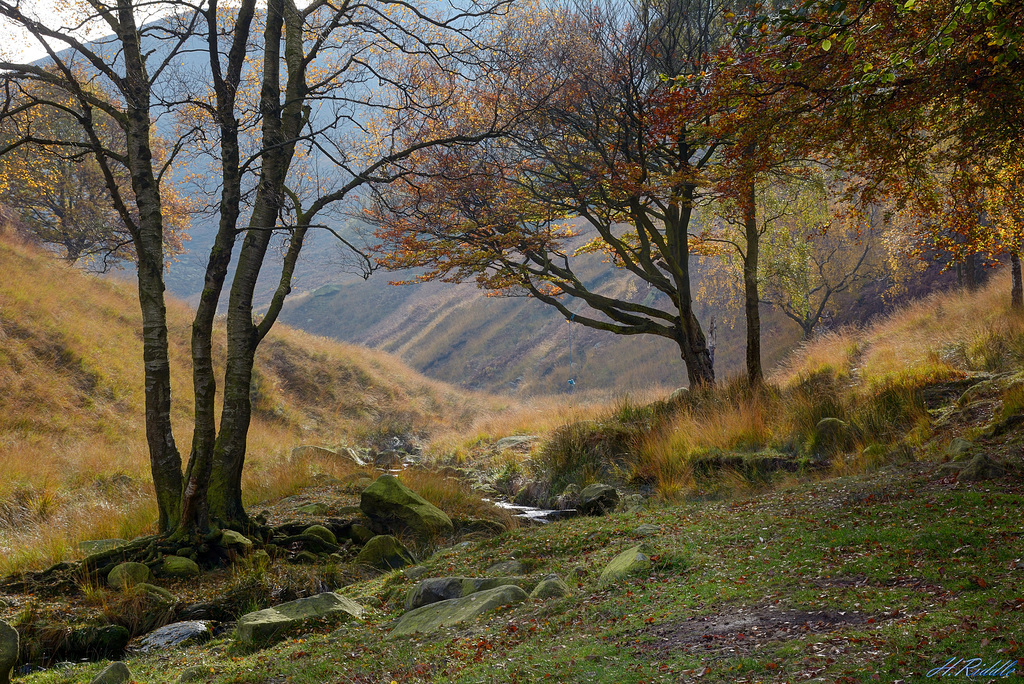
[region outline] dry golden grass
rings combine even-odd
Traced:
[[[90,276],[60,263],[36,249],[0,237],[0,388],[0,529],[0,575],[76,556],[79,540],[134,536],[151,530],[155,518],[143,421],[143,387],[139,304],[132,284]],[[291,494],[325,469],[324,464],[293,462],[290,450],[300,444],[337,445],[371,443],[403,433],[428,438],[436,432],[467,430],[482,412],[500,408],[494,398],[462,393],[442,383],[424,378],[387,354],[339,343],[280,327],[260,347],[254,384],[254,409],[244,482],[246,500],[254,502]],[[191,311],[184,303],[168,301],[174,403],[173,419],[180,451],[187,457],[191,435],[191,377],[188,347]],[[216,347],[214,356],[223,362],[223,346]]]

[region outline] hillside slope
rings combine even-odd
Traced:
[[[133,285],[94,277],[60,263],[40,251],[0,235],[0,441],[0,557],[9,562],[16,553],[18,534],[52,534],[55,544],[66,544],[77,538],[131,535],[151,523],[148,459],[144,435],[140,313]],[[253,387],[254,413],[245,485],[249,500],[264,499],[306,475],[306,469],[287,461],[293,447],[302,443],[382,445],[396,437],[406,440],[425,439],[437,431],[463,428],[492,401],[422,377],[389,355],[338,343],[279,326],[260,348]],[[174,401],[173,416],[180,451],[187,457],[191,436],[191,377],[188,347],[191,313],[186,304],[168,302]],[[218,345],[214,355],[223,360],[223,347]]]

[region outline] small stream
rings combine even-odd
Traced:
[[[580,514],[578,510],[574,509],[559,510],[549,509],[544,509],[536,507],[515,504],[498,500],[491,500],[485,499],[496,506],[509,511],[516,517],[535,525],[540,525],[555,521],[575,517]]]

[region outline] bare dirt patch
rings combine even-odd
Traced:
[[[665,623],[651,627],[645,632],[654,639],[646,645],[645,650],[668,651],[684,651],[706,653],[726,652],[730,655],[752,652],[765,642],[795,639],[810,633],[830,633],[847,627],[878,621],[875,617],[860,612],[831,610],[809,611],[788,609],[771,606],[740,608],[714,615],[689,618],[680,622]]]

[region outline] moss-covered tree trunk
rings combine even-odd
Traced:
[[[763,384],[763,373],[761,359],[761,331],[759,311],[760,301],[758,277],[759,245],[760,233],[757,225],[755,187],[752,175],[746,182],[745,193],[743,200],[743,220],[745,239],[743,258],[743,274],[746,324],[746,366],[748,383],[752,386]]]

